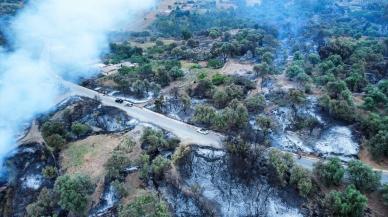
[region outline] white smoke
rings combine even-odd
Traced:
[[[36,0],[30,2],[13,21],[10,28],[11,39],[14,50],[10,52],[0,54],[0,164],[2,164],[1,159],[16,145],[15,136],[25,122],[29,121],[37,114],[49,110],[59,93],[59,87],[54,81],[54,75],[70,77],[75,79],[81,76],[88,76],[90,63],[95,63],[103,52],[107,50],[108,46],[107,36],[110,31],[125,27],[137,13],[152,6],[154,0]]]

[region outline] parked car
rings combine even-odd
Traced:
[[[122,104],[124,101],[123,99],[117,98],[115,100],[116,103]]]
[[[197,132],[204,135],[208,135],[209,133],[209,131],[205,129],[199,128],[198,127]]]
[[[129,102],[130,103],[126,103],[125,106],[129,107],[133,107],[134,104]]]

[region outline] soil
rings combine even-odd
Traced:
[[[376,169],[384,170],[388,170],[388,159],[381,159],[380,161],[376,162],[371,154],[365,146],[366,145],[362,145],[362,147],[359,154],[359,159],[365,163],[371,166]]]
[[[227,75],[240,75],[240,76],[248,74],[248,72],[252,72],[253,70],[253,64],[242,64],[234,60],[231,60],[227,62],[221,70],[221,73]]]

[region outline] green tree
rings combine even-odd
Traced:
[[[291,171],[290,182],[291,184],[296,185],[300,195],[304,197],[307,197],[310,192],[312,188],[312,182],[310,174],[307,170],[303,168],[298,166],[294,166]]]
[[[228,94],[226,93],[224,89],[216,89],[216,91],[214,93],[212,98],[213,98],[214,103],[217,108],[223,108],[230,102],[230,98]]]
[[[233,99],[229,104],[227,108],[226,108],[222,111],[222,115],[224,118],[226,122],[226,126],[230,129],[241,130],[245,128],[248,123],[249,116],[248,111],[244,104],[235,99]]]
[[[186,93],[180,95],[180,99],[183,105],[183,109],[185,113],[186,112],[191,108],[191,104],[192,105],[190,96]]]
[[[112,186],[113,186],[117,193],[119,198],[122,198],[128,196],[127,186],[126,186],[124,182],[120,182],[119,180],[116,180],[112,182]]]
[[[26,209],[27,215],[27,216],[31,217],[35,217],[50,216],[53,214],[58,202],[58,194],[54,191],[50,189],[48,189],[44,187],[40,192],[36,202],[29,204]]]
[[[130,161],[127,155],[122,151],[113,151],[112,155],[107,161],[104,166],[107,172],[107,177],[111,180],[116,180],[114,179],[123,180],[125,177],[123,175],[124,170],[129,166],[130,162]]]
[[[385,130],[381,130],[368,141],[367,144],[373,156],[377,159],[382,158],[380,157],[388,156],[388,131],[386,128]]]
[[[387,205],[388,205],[388,184],[384,184],[382,187],[381,192],[384,204]]]
[[[184,40],[188,40],[188,39],[192,38],[192,33],[188,30],[182,30],[182,37]]]
[[[136,80],[136,81],[132,83],[131,88],[132,92],[138,97],[144,97],[144,96],[147,91],[148,87],[144,81],[139,79]]]
[[[264,96],[260,94],[255,94],[257,95],[250,96],[246,98],[244,102],[245,102],[246,108],[247,106],[248,111],[252,112],[256,112],[264,110],[265,106],[266,106],[266,102]]]
[[[310,63],[314,65],[314,66],[320,62],[320,57],[319,55],[315,53],[312,53],[308,55],[308,59]]]
[[[44,138],[46,138],[49,136],[54,135],[52,134],[57,134],[61,136],[65,136],[66,132],[65,128],[63,124],[63,123],[56,121],[48,121],[44,123],[42,127],[42,133]]]
[[[333,191],[328,194],[325,199],[325,206],[328,210],[331,216],[346,217],[359,217],[363,216],[365,209],[367,205],[367,197],[360,192],[352,185],[349,185],[344,192]]]
[[[287,153],[283,153],[280,151],[276,149],[272,149],[269,153],[269,164],[273,169],[275,173],[277,178],[282,186],[286,185],[287,184],[286,179],[287,174],[294,165],[294,161],[291,155]]]
[[[169,217],[171,216],[168,210],[167,206],[163,201],[159,199],[155,195],[147,194],[149,195],[145,195],[138,197],[132,202],[127,205],[123,206],[120,207],[119,212],[119,217]]]
[[[58,204],[64,209],[78,215],[84,215],[87,207],[88,200],[88,196],[94,192],[94,187],[89,177],[84,175],[77,174],[75,175],[66,175],[58,177],[55,183],[54,188],[55,192],[59,193],[59,200]]]
[[[140,168],[139,172],[139,176],[142,180],[146,180],[148,179],[148,175],[150,171],[150,156],[147,154],[144,153],[140,155],[138,161],[137,159],[137,164]]]
[[[65,145],[66,144],[66,140],[62,138],[62,136],[58,134],[54,134],[49,136],[45,139],[46,141],[48,146],[54,148],[54,150],[58,150],[62,149]]]
[[[153,174],[156,179],[160,179],[162,178],[164,173],[170,166],[170,161],[166,159],[159,155],[154,159],[153,160],[151,166],[151,170]]]
[[[91,130],[90,126],[88,126],[88,125],[77,122],[76,122],[72,124],[71,129],[72,133],[76,135],[78,137],[87,135]]]
[[[292,64],[291,66],[287,68],[286,73],[289,78],[294,78],[300,74],[305,72],[304,71],[302,67],[296,64]]]
[[[362,191],[373,191],[377,190],[380,185],[381,173],[375,171],[369,166],[358,160],[353,160],[349,162],[347,170],[349,177],[350,182],[354,184],[356,188]]]
[[[195,109],[194,115],[193,118],[194,122],[201,124],[211,125],[213,122],[216,116],[216,111],[213,107],[206,105],[197,105]]]
[[[256,74],[256,76],[260,76],[264,78],[271,73],[271,69],[269,65],[265,62],[263,63],[261,63],[254,66],[253,70]]]
[[[262,61],[268,64],[269,65],[271,65],[273,62],[274,58],[272,54],[273,53],[267,52],[265,52],[262,56]]]
[[[314,172],[317,177],[319,177],[319,180],[322,180],[324,184],[328,186],[335,185],[339,185],[341,182],[345,172],[345,170],[341,162],[338,158],[329,158],[327,162],[319,161],[314,167]]]

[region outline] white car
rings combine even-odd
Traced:
[[[199,128],[198,127],[197,132],[204,135],[208,135],[209,133],[209,131],[205,129]]]
[[[125,106],[129,107],[133,107],[133,103],[126,103]]]

